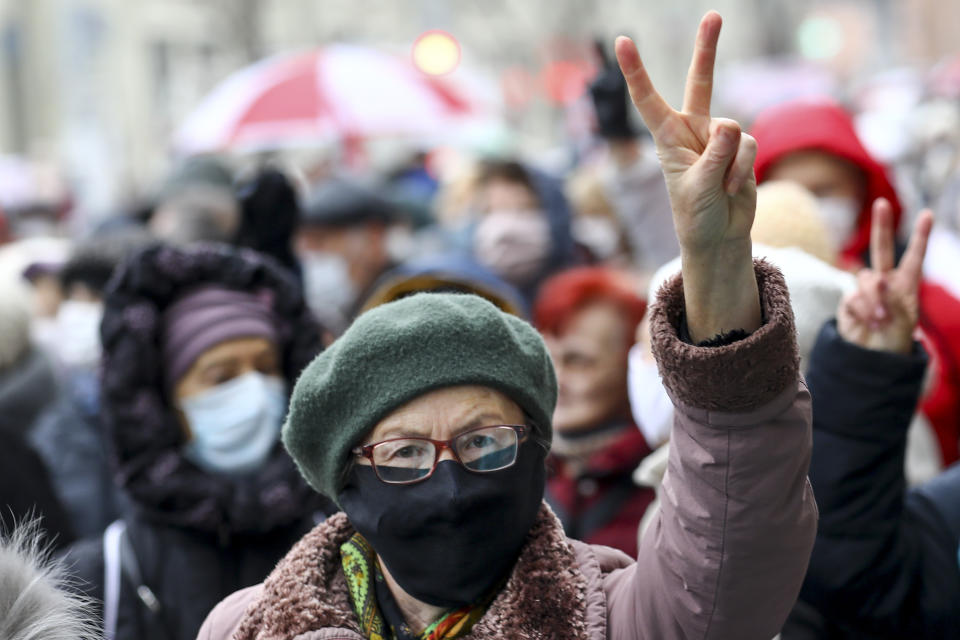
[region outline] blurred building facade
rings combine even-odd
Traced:
[[[960,23],[960,3],[931,0],[876,0],[806,3],[783,0],[693,0],[671,3],[654,0],[460,0],[56,0],[0,0],[0,152],[57,161],[79,192],[79,199],[92,209],[108,207],[153,183],[168,165],[170,133],[204,94],[229,72],[268,54],[340,41],[374,45],[405,53],[419,33],[439,27],[456,36],[463,49],[463,62],[509,85],[510,73],[519,74],[520,86],[539,87],[552,61],[588,58],[590,39],[598,35],[608,41],[622,32],[637,38],[654,79],[674,105],[679,101],[693,33],[699,16],[710,7],[719,10],[726,19],[720,62],[794,53],[796,27],[813,8],[843,4],[851,8],[855,23],[860,15],[874,37],[860,57],[875,64],[930,63],[956,49],[951,26]],[[535,144],[550,144],[563,135],[561,99],[533,91],[511,104],[510,121]]]

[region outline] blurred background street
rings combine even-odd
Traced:
[[[890,0],[810,2],[779,0],[733,0],[666,2],[647,0],[556,1],[327,0],[1,0],[0,9],[0,147],[0,180],[15,190],[32,191],[22,180],[38,180],[51,198],[68,198],[82,220],[137,205],[180,155],[191,150],[189,140],[178,147],[177,132],[215,86],[234,71],[268,57],[347,43],[410,60],[418,36],[439,29],[453,38],[459,57],[445,79],[469,87],[470,99],[483,104],[483,118],[442,141],[467,150],[518,152],[555,166],[569,162],[569,153],[589,137],[591,113],[585,91],[598,66],[592,43],[596,37],[609,47],[621,32],[636,38],[653,76],[670,101],[678,103],[688,58],[687,44],[703,11],[714,7],[726,18],[719,55],[718,113],[748,120],[758,108],[799,94],[830,93],[866,112],[859,122],[869,143],[888,160],[908,152],[904,132],[891,132],[887,124],[908,120],[915,106],[938,90],[932,74],[960,76],[955,27],[960,21],[960,4],[933,0]],[[343,151],[343,140],[333,135],[286,145],[288,154],[307,164]],[[389,164],[419,140],[417,135],[368,140],[363,162]],[[443,45],[425,54],[435,69],[447,70]],[[378,78],[355,78],[374,87]]]

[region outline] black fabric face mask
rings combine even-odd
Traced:
[[[439,607],[453,608],[475,603],[510,572],[536,519],[543,497],[546,473],[544,462],[546,453],[543,448],[528,442],[521,447],[516,463],[508,469],[487,473],[472,473],[453,460],[441,461],[430,478],[414,484],[394,485],[384,483],[377,478],[371,465],[355,465],[345,487],[339,495],[339,502],[353,526],[369,542],[403,590],[420,601]]]

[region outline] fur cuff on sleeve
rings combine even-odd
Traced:
[[[754,260],[754,267],[760,293],[764,325],[742,340],[718,347],[700,347],[684,343],[678,336],[685,309],[682,281],[682,275],[678,274],[666,282],[659,291],[651,319],[652,346],[664,384],[674,398],[690,406],[712,411],[739,412],[756,408],[773,400],[789,385],[795,384],[799,375],[799,361],[793,314],[785,281],[779,270],[765,260]]]

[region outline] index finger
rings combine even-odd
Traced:
[[[672,109],[655,89],[640,58],[639,53],[633,41],[623,35],[616,39],[615,46],[615,51],[618,62],[625,79],[633,103],[640,113],[649,130],[655,135],[661,126],[673,113]]]
[[[922,267],[927,247],[928,240],[933,224],[933,213],[927,208],[920,213],[916,222],[906,251],[900,262],[898,270],[904,274],[910,283],[919,283],[922,275]]]
[[[870,244],[870,257],[871,267],[882,274],[894,268],[894,246],[893,213],[891,204],[885,198],[877,198],[872,205],[871,233]]]
[[[713,85],[713,80],[718,38],[722,24],[722,17],[715,11],[710,11],[702,18],[697,34],[692,61],[688,73],[685,90],[682,112],[699,115],[709,116]]]

